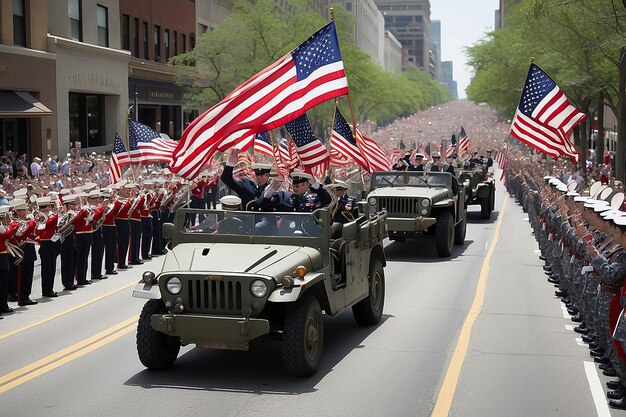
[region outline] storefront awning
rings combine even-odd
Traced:
[[[26,92],[14,91],[0,91],[0,118],[17,117],[26,117],[52,115],[52,111],[36,99],[30,94]]]

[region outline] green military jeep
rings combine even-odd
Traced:
[[[387,226],[390,240],[403,241],[407,238],[426,236],[434,237],[436,249],[439,256],[444,257],[450,257],[454,244],[462,245],[465,239],[466,229],[465,189],[452,182],[457,180],[453,175],[447,172],[401,171],[372,173],[370,191],[367,197],[367,204],[379,210],[384,210],[388,211]]]
[[[463,185],[466,190],[467,196],[466,206],[473,205],[481,205],[481,218],[486,220],[490,218],[495,206],[495,180],[489,175],[489,171],[486,167],[479,164],[474,165],[474,163],[466,162],[458,174],[459,182]]]
[[[328,209],[319,209],[312,213],[273,213],[180,209],[176,214],[174,224],[164,224],[164,237],[170,241],[161,272],[146,272],[132,293],[134,297],[148,299],[140,315],[137,332],[137,348],[140,361],[151,370],[171,367],[177,358],[181,345],[193,344],[206,348],[247,350],[252,342],[268,336],[279,336],[282,340],[282,358],[287,371],[298,376],[312,376],[319,366],[323,347],[324,331],[322,311],[329,316],[335,316],[350,307],[357,322],[363,325],[377,324],[382,317],[385,291],[384,267],[386,263],[382,243],[386,236],[384,212],[363,215],[340,228],[334,227]],[[186,221],[191,214],[202,215],[200,225],[188,227]]]

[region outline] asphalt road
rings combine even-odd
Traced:
[[[135,345],[136,318],[144,302],[130,297],[131,289],[145,269],[158,269],[163,258],[157,258],[142,266],[33,307],[23,307],[0,322],[0,416],[161,416],[184,415],[223,416],[438,416],[626,416],[626,412],[608,409],[603,395],[606,378],[599,373],[585,347],[577,340],[552,286],[545,279],[527,218],[515,201],[498,188],[496,210],[489,221],[480,220],[478,207],[470,209],[466,244],[455,248],[451,259],[438,258],[430,240],[386,244],[386,299],[383,319],[377,327],[365,328],[357,326],[349,311],[335,318],[325,317],[325,344],[322,365],[315,377],[300,379],[287,375],[282,367],[279,341],[268,340],[245,352],[183,348],[173,369],[162,372],[147,371],[138,361]],[[478,313],[474,322],[465,323],[472,307]],[[34,283],[34,298],[40,295],[39,280]],[[498,240],[489,256],[493,240]]]

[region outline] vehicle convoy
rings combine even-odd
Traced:
[[[466,206],[473,205],[481,205],[481,218],[486,220],[490,218],[495,206],[495,181],[490,175],[485,165],[466,162],[458,175],[459,183],[463,184],[466,189],[467,198],[466,202]]]
[[[402,171],[392,171],[388,172],[377,172],[372,174],[370,191],[367,196],[367,204],[378,210],[386,210],[388,214],[386,221],[390,240],[403,241],[407,238],[419,237],[423,236],[434,237],[436,249],[439,256],[444,257],[450,257],[454,244],[461,245],[465,242],[466,228],[466,221],[465,188],[460,186],[454,194],[452,181],[456,181],[452,174],[446,172]]]
[[[164,236],[170,243],[161,272],[146,272],[132,293],[134,297],[148,299],[140,315],[137,332],[137,348],[140,361],[150,369],[168,368],[174,364],[181,346],[191,344],[205,348],[247,350],[251,343],[268,336],[282,337],[282,360],[287,371],[297,376],[311,376],[317,371],[322,355],[324,336],[323,312],[328,316],[335,316],[350,307],[357,322],[362,325],[373,325],[380,321],[384,305],[385,287],[384,267],[386,263],[382,243],[386,236],[384,212],[365,214],[332,233],[339,238],[330,239],[332,219],[328,209],[319,209],[312,213],[273,213],[180,209],[176,214],[174,222],[163,225]],[[189,214],[202,214],[202,222],[194,227],[184,226]]]

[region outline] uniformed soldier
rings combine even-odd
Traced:
[[[160,179],[156,179],[154,184],[156,196],[150,210],[152,225],[152,231],[151,256],[159,256],[164,254],[162,246],[161,208],[161,204],[165,195],[164,189],[163,188],[164,180]]]
[[[423,154],[419,152],[415,154],[415,164],[410,164],[408,168],[409,171],[424,171],[424,159],[423,161],[424,156]]]
[[[115,262],[117,254],[116,216],[122,207],[122,201],[116,198],[108,191],[104,191],[103,196],[110,199],[105,209],[104,218],[101,228],[103,240],[103,247],[105,255],[105,273],[107,276],[119,274],[115,270]]]
[[[128,269],[133,268],[127,264],[127,258],[130,239],[130,227],[129,212],[133,203],[132,199],[130,198],[130,190],[135,186],[126,187],[126,181],[122,180],[116,184],[116,187],[119,191],[122,205],[115,216],[115,221],[117,245],[117,261],[118,269]]]
[[[75,236],[73,230],[65,236],[61,238],[61,280],[65,290],[74,290],[78,288],[75,284],[76,270],[76,253]],[[72,217],[67,221],[75,225],[79,220],[83,221],[86,216],[86,211],[82,212],[79,218],[77,208],[79,203],[79,199],[76,194],[64,194],[62,198],[62,202],[65,207],[65,216]]]
[[[145,180],[143,184],[145,191],[144,202],[143,206],[140,210],[141,222],[141,234],[142,238],[141,243],[141,257],[144,261],[153,259],[150,253],[153,235],[152,222],[152,217],[151,213],[153,204],[156,199],[153,188],[154,186],[154,181],[150,180]]]
[[[260,197],[266,189],[269,184],[269,179],[272,165],[253,163],[253,169],[257,180],[253,180],[247,177],[238,180],[233,177],[233,171],[238,161],[239,149],[233,149],[230,154],[229,158],[220,177],[223,183],[226,185],[241,198],[243,207],[247,210],[250,203]]]
[[[50,197],[41,197],[37,199],[37,205],[39,210],[35,218],[37,225],[35,232],[36,238],[36,242],[40,244],[39,253],[41,260],[41,277],[42,295],[45,297],[58,297],[57,293],[53,289],[57,262],[57,258],[61,251],[61,243],[57,232],[58,214],[54,212]]]
[[[437,171],[441,172],[443,169],[443,164],[441,161],[441,157],[439,153],[433,153],[432,157],[432,161],[427,165],[427,171]]]
[[[88,203],[92,210],[92,219],[91,223],[92,229],[91,262],[90,275],[92,280],[100,280],[108,278],[102,274],[102,265],[104,250],[104,244],[101,224],[103,219],[105,210],[104,199],[101,190],[94,190],[89,192]]]
[[[329,205],[332,200],[332,198],[326,189],[315,180],[312,175],[304,172],[294,172],[289,175],[292,179],[293,192],[280,190],[281,182],[274,178],[257,202],[258,206],[263,210],[267,210],[283,212],[311,212],[318,208]]]
[[[81,193],[74,196],[75,207],[71,207],[72,210],[78,210],[75,217],[71,220],[74,227],[73,233],[75,249],[75,268],[74,275],[78,286],[83,286],[91,284],[87,277],[88,258],[91,249],[92,239],[92,211],[85,201],[88,196],[86,193]],[[72,277],[71,286],[65,285],[70,283],[69,279],[64,284],[68,290],[74,284],[74,280]],[[62,268],[63,266],[63,258],[64,254],[62,251]],[[67,246],[63,246],[64,253]]]
[[[334,222],[345,224],[353,220],[358,217],[358,212],[357,199],[347,194],[349,187],[344,181],[336,180],[332,187],[334,193],[336,198],[336,203],[333,209],[332,218]]]
[[[0,289],[0,315],[3,313],[10,313],[14,311],[13,309],[9,307],[7,302],[9,279],[9,264],[7,250],[7,242],[16,232],[18,228],[18,223],[14,221],[12,222],[8,216],[9,210],[9,205],[0,206]]]
[[[132,185],[132,192],[134,193],[134,197],[133,206],[129,212],[130,236],[130,246],[129,250],[130,254],[129,259],[130,257],[129,265],[140,265],[144,263],[139,259],[140,254],[142,229],[141,212],[144,208],[145,204],[145,194],[139,190],[139,188],[136,184],[126,184],[125,188],[131,188],[129,185]]]
[[[13,209],[16,215],[19,226],[15,236],[11,241],[23,250],[24,256],[21,262],[16,267],[17,278],[18,306],[36,305],[37,301],[31,300],[30,297],[34,272],[34,265],[37,258],[34,245],[36,222],[32,219],[27,219],[27,212],[28,206],[24,200],[18,200],[21,202],[14,205]]]

